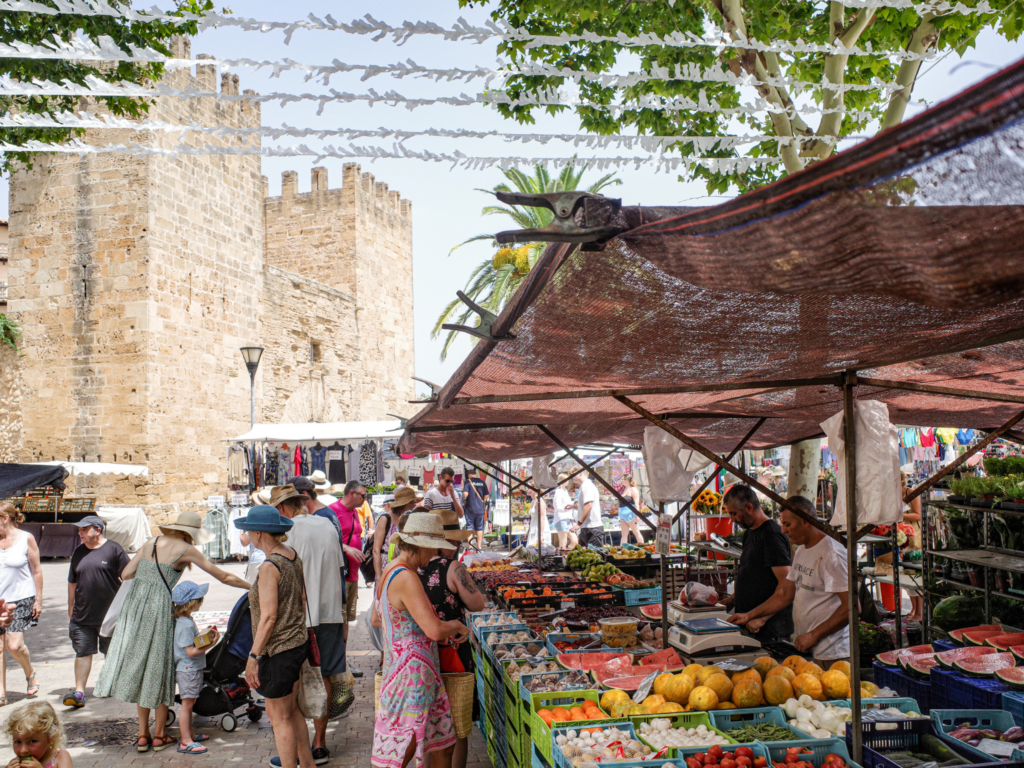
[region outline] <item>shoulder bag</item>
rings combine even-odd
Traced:
[[[363,562],[359,564],[359,569],[363,576],[366,583],[369,584],[375,582],[376,576],[373,559],[373,550],[376,528],[382,520],[390,523],[390,515],[386,513],[378,519],[374,529],[373,535],[370,535],[364,543],[363,550],[364,558]],[[387,546],[386,536],[382,548]]]

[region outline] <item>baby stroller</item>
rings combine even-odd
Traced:
[[[248,593],[236,603],[231,613],[226,630],[221,640],[208,655],[203,687],[193,709],[194,714],[203,717],[215,717],[223,714],[219,724],[225,732],[233,732],[238,723],[238,711],[242,709],[252,722],[259,722],[265,710],[255,702],[250,688],[242,675],[252,646],[253,637]],[[168,712],[168,725],[174,722],[174,710]],[[176,694],[174,700],[180,704],[180,696]]]

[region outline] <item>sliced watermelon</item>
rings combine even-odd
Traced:
[[[662,607],[659,603],[654,605],[643,606],[639,609],[644,617],[651,619],[662,619]]]
[[[1013,654],[1020,664],[1024,664],[1024,645],[1019,645],[1017,646],[1013,646],[1010,650]]]
[[[976,677],[991,677],[999,669],[1015,667],[1015,659],[1011,653],[996,653],[973,659],[966,659],[956,662],[956,668],[966,674]]]
[[[1014,646],[1019,646],[1024,643],[1024,633],[1007,633],[987,638],[984,643],[1002,652],[1008,651]]]
[[[608,688],[613,688],[631,692],[636,691],[648,675],[633,675],[607,679],[602,684]]]
[[[936,654],[936,659],[941,667],[948,669],[954,669],[957,662],[963,660],[971,660],[998,653],[997,650],[989,646],[975,646],[971,647],[958,648]]]
[[[1002,628],[997,629],[988,629],[966,630],[963,634],[965,646],[973,645],[978,646],[983,645],[988,638],[1006,634]]]
[[[907,648],[884,652],[876,656],[877,660],[885,665],[894,667],[899,666],[899,661],[900,657],[932,652],[933,650],[932,645],[920,645]]]
[[[683,663],[677,652],[674,648],[670,648],[648,655],[641,657],[639,664],[642,666],[663,666],[667,669],[679,668],[683,668]]]
[[[1007,668],[996,670],[995,674],[999,680],[1007,684],[1011,687],[1018,690],[1024,690],[1024,667],[1018,665],[1017,667]]]
[[[934,652],[926,653],[900,657],[899,662],[900,667],[909,673],[924,677],[929,677],[931,668],[938,665]]]
[[[566,669],[579,669],[588,670],[617,658],[625,659],[626,663],[630,665],[630,658],[628,654],[611,652],[588,652],[590,653],[567,654],[561,654],[556,656],[556,660],[560,666]]]
[[[950,637],[957,642],[964,643],[963,633],[968,631],[979,630],[1002,630],[1002,625],[979,625],[974,627],[970,627],[954,630],[949,632]]]

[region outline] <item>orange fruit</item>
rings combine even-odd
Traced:
[[[552,727],[552,723],[554,719],[551,711],[546,709],[542,709],[537,712],[537,714],[548,727]]]
[[[570,720],[570,712],[562,707],[555,707],[551,713],[554,719],[560,721],[564,722]]]
[[[609,716],[605,714],[599,710],[594,710],[590,712],[588,719],[593,720],[598,720],[609,719]],[[600,729],[594,729],[599,732],[600,732]]]
[[[569,712],[569,719],[573,721],[578,721],[586,719],[586,714],[582,708],[578,707],[572,707]]]

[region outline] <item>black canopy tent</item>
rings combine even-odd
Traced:
[[[39,487],[50,486],[60,490],[64,489],[64,479],[68,476],[68,472],[62,465],[16,464],[0,463],[0,500],[21,495]]]

